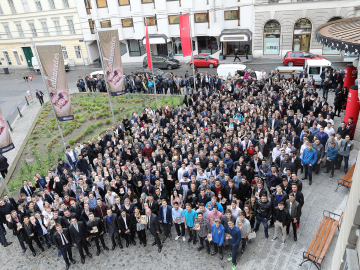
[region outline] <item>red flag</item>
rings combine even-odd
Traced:
[[[152,67],[151,55],[150,46],[149,40],[148,29],[148,24],[146,19],[146,44],[147,58],[148,68],[151,69]]]
[[[179,21],[180,33],[181,43],[183,55],[184,57],[192,55],[191,54],[191,45],[189,21],[189,14],[187,14],[179,16]]]

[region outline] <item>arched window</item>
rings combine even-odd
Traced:
[[[275,20],[270,20],[265,24],[264,29],[264,54],[279,54],[280,50],[280,42],[281,26],[279,22]]]
[[[323,46],[323,55],[338,55],[340,54],[340,50],[336,50],[331,48],[332,47]],[[341,17],[335,17],[331,18],[328,22],[331,22],[342,19]]]
[[[293,51],[309,51],[310,47],[311,33],[312,25],[310,21],[310,20],[304,18],[297,21],[294,26],[293,47]]]

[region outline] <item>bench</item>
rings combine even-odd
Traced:
[[[335,191],[337,191],[337,190],[340,186],[344,186],[345,187],[349,190],[350,190],[352,183],[352,178],[355,168],[356,162],[355,162],[348,172],[347,172],[343,178],[339,179],[338,184],[338,185]]]
[[[322,263],[327,252],[333,237],[338,227],[343,213],[340,215],[324,210],[326,211],[323,212],[324,216],[312,241],[307,251],[303,251],[303,260],[300,265],[300,266],[307,261],[311,262],[318,268],[316,269],[321,269]]]

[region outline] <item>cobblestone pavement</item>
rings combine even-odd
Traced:
[[[265,239],[262,224],[256,238],[250,241],[243,254],[238,253],[238,262],[237,269],[248,270],[274,269],[278,270],[287,269],[316,269],[308,261],[300,268],[299,264],[302,260],[302,254],[308,247],[321,221],[324,209],[339,214],[345,209],[348,195],[347,189],[340,187],[336,193],[337,182],[344,174],[343,169],[335,171],[335,178],[329,179],[327,174],[322,174],[322,170],[313,179],[313,183],[310,187],[307,180],[303,181],[303,192],[305,200],[298,232],[298,242],[293,241],[292,228],[285,244],[282,244],[280,239],[270,241],[274,233],[274,228],[269,229],[269,239]],[[78,262],[69,269],[98,269],[111,267],[131,269],[215,269],[231,269],[231,264],[227,260],[230,254],[229,250],[224,252],[224,261],[220,260],[218,255],[212,256],[208,255],[205,250],[197,252],[198,242],[196,247],[181,240],[176,241],[168,239],[164,244],[163,251],[159,254],[156,247],[150,246],[154,239],[148,234],[148,244],[146,248],[138,244],[122,250],[118,248],[114,251],[102,252],[99,257],[95,256],[96,251],[95,244],[91,247],[90,252],[94,255],[92,259],[86,257],[86,264],[81,264],[77,248],[73,248],[74,259]],[[12,234],[8,229],[7,240],[14,243],[6,248],[0,246],[0,252],[1,270],[15,269],[20,270],[39,269],[44,270],[65,269],[65,264],[62,258],[57,259],[57,250],[53,248],[42,253],[35,244],[35,249],[39,251],[37,256],[33,257],[29,250],[23,256],[17,240]],[[11,135],[15,144],[19,148],[37,112],[40,108],[39,104],[32,104],[25,109],[23,113],[24,117],[17,120],[14,131]],[[338,231],[334,237],[324,261],[323,269],[329,269],[337,239]],[[354,150],[351,154],[349,162],[350,166],[354,163],[358,153]],[[17,150],[5,154],[12,163],[11,157],[16,155]],[[341,118],[335,117],[335,128],[340,125]],[[105,240],[108,246],[111,247],[110,239],[106,235]],[[329,100],[333,101],[333,93],[329,93]],[[176,234],[173,227],[172,231],[173,239]]]

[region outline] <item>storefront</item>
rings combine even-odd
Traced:
[[[246,29],[238,29],[240,30],[234,29],[236,30],[223,30],[220,35],[219,39],[222,44],[222,53],[225,55],[234,55],[234,54],[236,47],[239,51],[241,56],[242,55],[247,55],[251,50],[251,41],[252,33],[250,30]]]
[[[297,21],[294,26],[293,45],[293,51],[304,51],[309,52],[310,48],[311,34],[312,25],[310,21],[310,20],[304,18]]]
[[[281,27],[279,22],[275,20],[270,20],[265,24],[264,29],[264,45],[263,52],[264,50],[264,55],[276,55],[280,53],[280,41]]]
[[[149,35],[150,50],[151,50],[154,55],[168,55],[168,51],[171,50],[171,45],[170,40],[166,35],[162,34],[156,34],[152,35]],[[142,41],[143,45],[146,45],[146,37],[144,37]]]
[[[198,36],[197,39],[198,49],[198,53],[201,54],[209,54],[209,55],[213,54],[219,50],[218,38],[211,36]]]

